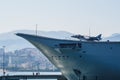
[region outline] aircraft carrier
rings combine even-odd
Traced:
[[[99,38],[97,41],[93,40],[99,37],[91,37],[87,39],[85,38],[84,37],[85,41],[77,40],[67,40],[51,38],[46,37],[42,36],[32,35],[21,33],[19,33],[15,34],[27,40],[31,43],[43,53],[56,67],[60,69],[62,73],[67,79],[68,80],[120,80],[120,42],[103,41],[99,41]]]

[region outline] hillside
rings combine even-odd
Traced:
[[[35,47],[28,42],[22,38],[15,35],[15,33],[24,33],[31,34],[35,34],[35,31],[31,30],[16,30],[18,31],[14,31],[6,33],[0,34],[0,45],[2,46],[6,46],[6,50],[8,51],[12,51],[17,50],[28,47],[33,48]],[[64,31],[38,31],[38,33],[37,34],[41,36],[52,37],[53,38],[66,39],[66,38],[69,39],[71,35],[72,35],[74,34]]]

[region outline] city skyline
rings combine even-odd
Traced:
[[[1,10],[0,17],[0,33],[10,32],[11,31],[24,29],[27,30],[35,30],[36,26],[37,23],[38,25],[38,30],[45,31],[66,31],[71,32],[77,34],[83,34],[88,35],[89,33],[89,28],[91,31],[91,35],[96,35],[101,33],[105,36],[109,36],[114,33],[120,33],[120,22],[119,24],[120,16],[120,4],[119,6],[120,1],[118,0],[75,0],[62,0],[58,1],[54,0],[18,0],[20,1],[12,0],[6,0],[4,1],[0,1],[0,12]]]

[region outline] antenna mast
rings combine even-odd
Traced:
[[[37,35],[37,27],[38,25],[36,23],[36,37]]]
[[[91,35],[91,31],[89,26],[89,38]]]

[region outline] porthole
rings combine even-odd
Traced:
[[[86,51],[83,51],[83,53],[86,53]]]
[[[112,47],[109,48],[112,50]]]
[[[80,55],[80,59],[82,56],[83,55]]]

